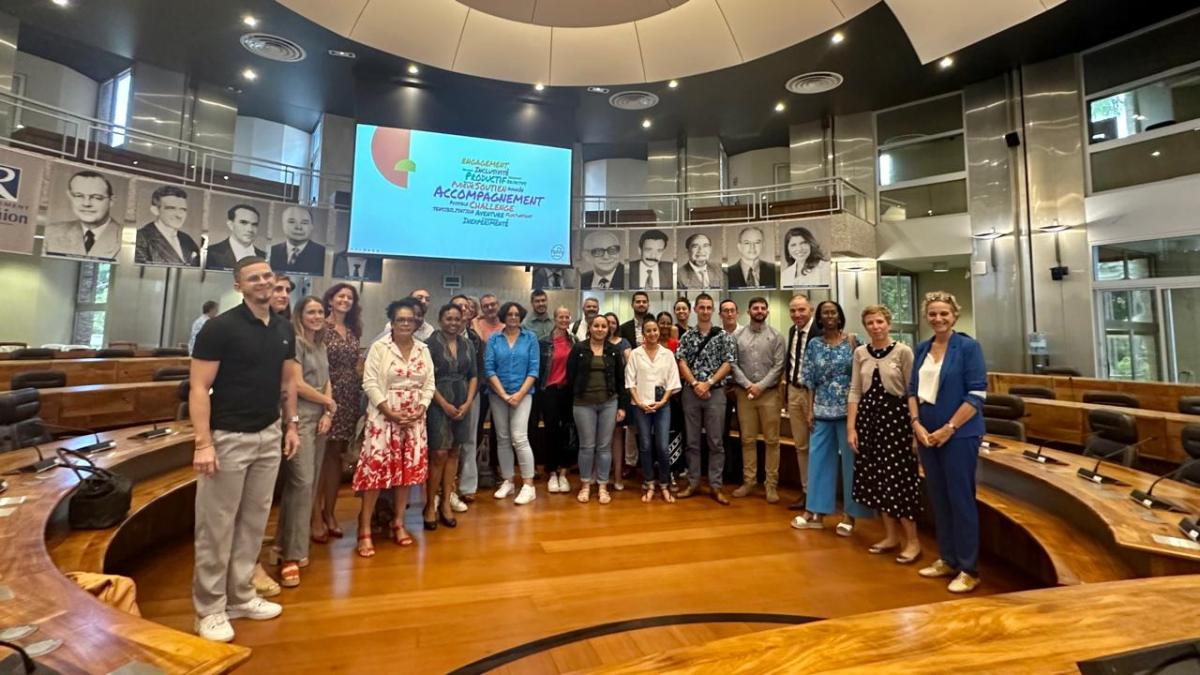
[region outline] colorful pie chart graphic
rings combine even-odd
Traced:
[[[372,137],[371,146],[372,158],[376,168],[387,181],[401,188],[408,188],[408,173],[416,171],[416,163],[409,157],[410,147],[410,130],[380,127],[376,129]]]

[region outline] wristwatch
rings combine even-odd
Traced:
[[[288,421],[289,424],[298,424],[300,420],[299,416],[297,415],[293,415]]]

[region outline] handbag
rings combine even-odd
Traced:
[[[68,497],[68,523],[72,529],[106,529],[121,523],[128,513],[131,505],[132,481],[128,478],[99,467],[82,453],[59,448],[58,453],[64,465],[76,473],[80,481]],[[82,464],[67,460],[68,456],[82,461]]]
[[[60,672],[45,665],[37,663],[20,645],[7,641],[0,641],[0,647],[4,647],[16,652],[0,660],[0,675],[56,675]]]

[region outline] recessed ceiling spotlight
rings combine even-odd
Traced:
[[[590,93],[601,94],[609,94],[611,90],[609,88],[596,86],[590,86],[585,90]]]
[[[341,50],[331,49],[327,53],[331,56],[342,58],[351,59],[356,59],[356,53],[352,51],[347,51]]]
[[[950,56],[946,56],[937,63],[941,69],[947,69],[954,65],[954,59]]]
[[[836,31],[831,37],[831,43],[835,45],[840,44],[845,40],[845,35],[840,31]]]
[[[1156,158],[1161,156],[1161,151],[1156,150],[1151,153],[1151,156]]]
[[[774,107],[774,112],[782,112],[786,109],[786,105],[782,102],[777,102]]]
[[[648,118],[644,119],[641,124],[642,128],[649,129],[652,125],[652,121]]]
[[[1102,133],[1096,133],[1091,136],[1092,140],[1102,140],[1106,139],[1106,134],[1101,132]]]
[[[259,20],[252,15],[246,14],[242,19],[242,23],[246,26],[252,28],[256,28],[259,24]]]
[[[238,94],[242,93],[242,89],[238,87],[231,85],[225,87],[226,91],[234,94]]]
[[[68,7],[70,3],[69,0],[52,0],[53,4],[59,7]]]
[[[410,64],[407,68],[408,74],[413,75],[417,75],[420,71],[419,67],[415,64]]]
[[[258,74],[254,70],[250,68],[245,68],[241,74],[244,79],[250,81],[254,81],[258,78]]]
[[[540,92],[545,90],[545,86],[543,83],[539,82],[534,85],[535,90]]]
[[[672,89],[674,89],[678,88],[679,84],[680,83],[676,80],[673,79],[669,81],[667,86]]]

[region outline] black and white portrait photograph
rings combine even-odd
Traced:
[[[533,266],[531,289],[554,290],[563,290],[576,289],[578,285],[578,279],[575,270],[571,268],[559,267]]]
[[[724,243],[724,232],[722,227],[684,227],[675,229],[678,242],[677,287],[681,289],[721,289],[724,282],[722,266]]]
[[[629,238],[631,249],[628,255],[628,288],[646,290],[667,290],[675,288],[674,269],[675,251],[673,237],[675,231],[671,228],[629,229]]]
[[[269,263],[274,271],[300,275],[322,276],[325,270],[326,249],[324,243],[328,241],[326,217],[328,211],[312,207],[273,203],[271,212],[272,216],[271,241],[275,242],[270,249]]]
[[[240,258],[252,256],[266,258],[269,239],[267,220],[269,213],[269,202],[216,192],[210,194],[207,213],[209,241],[204,268],[214,270],[232,270]]]
[[[336,252],[333,258],[331,277],[338,280],[359,281],[378,283],[382,281],[382,272],[383,262],[381,258],[348,253],[349,221],[349,212],[334,210],[329,212],[331,223],[330,239]]]
[[[134,261],[141,265],[199,267],[201,262],[201,247],[203,242],[205,191],[176,185],[158,183],[138,179],[135,183],[135,222],[138,226],[136,231]]]
[[[783,264],[780,288],[806,288],[829,287],[831,282],[830,253],[832,242],[831,220],[827,218],[818,218],[800,222],[780,223]]]
[[[772,223],[763,222],[730,226],[726,226],[726,249],[728,253],[729,262],[726,267],[727,288],[731,290],[762,288],[777,288],[779,281],[779,266],[776,262],[775,229]]]
[[[622,262],[625,258],[627,231],[619,229],[585,229],[579,238],[579,253],[576,257],[576,264],[580,274],[579,285],[582,290],[625,290],[625,266]]]
[[[46,255],[113,262],[121,249],[129,184],[128,178],[89,168],[55,163],[52,168],[48,218],[50,223],[45,227],[43,249]]]

